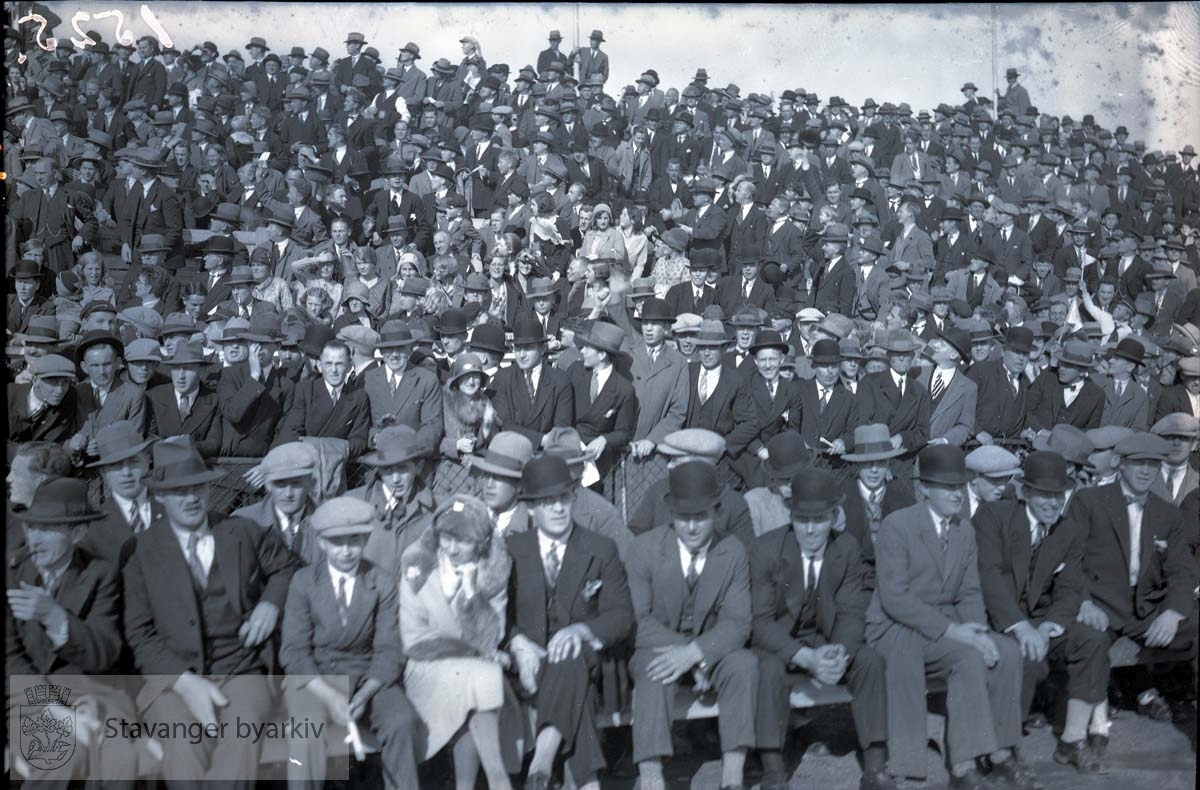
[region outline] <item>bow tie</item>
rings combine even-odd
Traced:
[[[1144,494],[1139,496],[1135,495],[1125,495],[1125,500],[1127,505],[1135,504],[1144,508],[1146,500],[1146,495]]]

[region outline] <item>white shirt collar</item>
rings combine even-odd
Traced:
[[[687,548],[682,541],[677,538],[677,542],[681,566],[682,571],[686,577],[687,569],[691,563],[693,554]],[[708,552],[712,545],[712,540],[702,548],[695,554],[696,560],[696,574],[702,573],[707,557]]]
[[[356,581],[358,568],[352,573],[348,573],[337,570],[332,564],[327,562],[327,568],[330,575],[335,597],[336,597],[340,581],[345,578],[345,594],[347,605],[352,600],[354,587]]]

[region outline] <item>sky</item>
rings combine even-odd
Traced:
[[[1017,68],[1035,106],[1044,111],[1077,119],[1089,112],[1110,129],[1122,123],[1151,149],[1177,149],[1187,143],[1200,144],[1200,3],[997,4],[994,27],[991,4],[881,5],[754,5],[478,4],[394,4],[159,1],[151,4],[154,15],[178,48],[214,41],[223,52],[244,47],[251,35],[263,36],[276,52],[322,45],[336,57],[344,55],[344,33],[362,31],[389,67],[406,41],[419,43],[424,68],[439,57],[461,60],[460,36],[477,36],[488,63],[506,62],[514,72],[535,60],[551,28],[562,30],[564,50],[585,42],[592,29],[603,30],[611,65],[610,93],[617,93],[647,68],[656,68],[665,86],[685,87],[698,67],[707,68],[711,86],[738,84],[742,95],[803,88],[825,99],[836,94],[857,105],[869,96],[877,101],[908,102],[916,110],[961,102],[960,84],[970,79],[988,94],[1009,66]],[[67,21],[74,13],[97,14],[114,8],[124,13],[125,27],[136,36],[150,32],[137,3],[98,0],[94,3],[45,3]],[[80,22],[81,30],[96,29],[112,44],[114,18]]]

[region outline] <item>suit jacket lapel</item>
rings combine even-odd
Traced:
[[[222,581],[226,588],[227,597],[235,611],[240,616],[244,614],[242,605],[240,573],[240,563],[241,543],[231,529],[219,528],[213,530],[214,542],[214,561],[218,562]]]
[[[1111,522],[1122,550],[1127,568],[1130,557],[1130,528],[1126,504],[1122,490],[1118,484],[1114,484],[1113,490],[1109,497],[1110,501],[1109,511]],[[1145,518],[1143,513],[1143,533],[1145,530]]]
[[[724,575],[724,567],[728,561],[728,547],[722,543],[710,546],[704,569],[696,583],[693,622],[694,630],[699,633],[710,612],[717,602],[717,596],[721,589]],[[679,561],[674,564],[679,568]],[[678,569],[682,576],[682,568]]]
[[[924,543],[932,557],[939,572],[945,578],[948,561],[947,553],[943,553],[936,527],[930,514],[925,510],[918,531],[920,539]],[[953,536],[950,543],[952,548],[954,543]]]
[[[577,595],[580,587],[593,558],[580,544],[578,530],[583,528],[576,524],[573,528],[565,549],[555,591],[555,605],[558,609],[561,622],[569,623],[571,606]]]
[[[784,535],[781,551],[781,570],[785,573],[782,581],[785,586],[785,600],[788,611],[794,621],[799,616],[804,600],[805,595],[802,557],[800,549],[789,528],[788,534]]]

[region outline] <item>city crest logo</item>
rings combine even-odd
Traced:
[[[28,705],[20,705],[20,752],[31,766],[40,770],[54,770],[66,764],[73,755],[76,745],[76,732],[75,707],[69,704],[71,688],[52,685],[36,685],[25,689]]]

